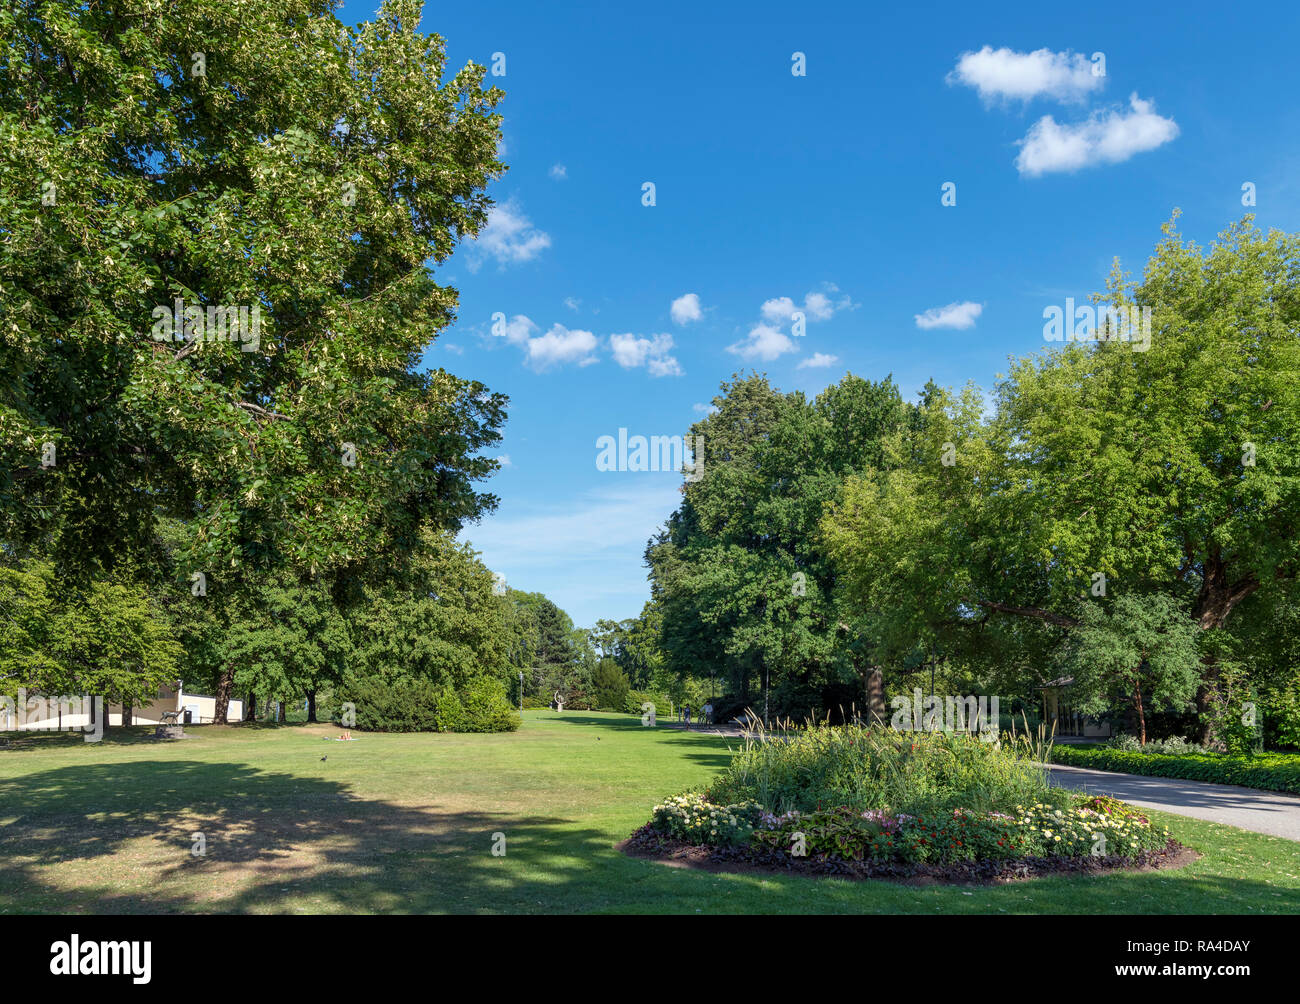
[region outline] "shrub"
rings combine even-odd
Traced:
[[[822,807],[843,805],[858,811],[887,808],[913,815],[962,808],[975,811],[1010,811],[1014,806],[1046,801],[1049,790],[1044,769],[1035,762],[1023,744],[989,744],[962,733],[916,733],[856,725],[837,727],[818,726],[750,738],[708,790],[712,802],[757,801],[770,812],[813,811]]]
[[[470,680],[457,695],[460,713],[458,727],[450,727],[440,722],[441,731],[473,732],[477,733],[515,731],[521,726],[521,719],[518,713],[508,701],[504,685],[494,677],[482,676]]]
[[[624,701],[622,709],[625,713],[639,715],[645,714],[643,705],[647,703],[653,704],[657,717],[670,715],[672,711],[672,703],[666,695],[642,691],[629,691]]]
[[[446,732],[479,732],[512,731],[520,726],[519,714],[508,704],[503,685],[492,677],[481,677],[470,680],[459,692],[448,685],[436,686],[428,681],[405,677],[394,678],[349,676],[340,691],[340,700],[355,704],[355,728],[364,731],[397,732],[439,731]]]
[[[594,703],[599,709],[621,710],[630,689],[630,684],[626,674],[613,659],[602,659],[597,665],[592,675],[592,691],[591,696]]]
[[[1291,680],[1289,686],[1268,695],[1262,714],[1264,742],[1271,747],[1287,747],[1300,750],[1300,680]]]
[[[1152,754],[1158,753],[1177,756],[1193,753],[1205,753],[1210,751],[1200,745],[1178,736],[1149,741],[1144,747],[1137,738],[1128,734],[1120,734],[1102,744],[1107,748]]]

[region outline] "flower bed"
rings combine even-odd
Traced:
[[[1044,753],[1023,742],[987,743],[964,735],[915,735],[858,725],[832,728],[819,726],[782,735],[774,742],[749,741],[705,791],[682,794],[655,806],[652,819],[625,846],[632,853],[716,865],[723,864],[861,876],[929,875],[965,880],[1058,871],[1101,871],[1120,867],[1157,866],[1188,852],[1134,807],[1109,797],[1085,796],[1049,786],[1041,760]]]
[[[955,811],[914,816],[885,810],[859,810],[844,806],[804,813],[791,811],[775,816],[753,802],[716,806],[695,792],[670,799],[655,807],[653,820],[636,832],[626,846],[630,852],[652,857],[690,857],[718,865],[735,864],[827,874],[890,877],[922,875],[963,881],[1066,871],[1102,871],[1122,867],[1159,867],[1184,851],[1164,827],[1154,827],[1136,808],[1107,797],[1068,796],[1064,804],[1040,803],[1016,808],[1015,813]]]
[[[772,849],[786,849],[796,856],[825,856],[848,860],[887,860],[902,863],[949,863],[987,859],[1089,855],[1128,858],[1165,847],[1169,830],[1154,827],[1136,810],[1112,799],[1080,798],[1063,808],[1045,802],[1018,808],[1014,814],[995,812],[979,813],[958,809],[948,813],[914,816],[879,810],[859,811],[845,806],[805,813],[793,811],[775,817],[753,802],[724,806],[713,805],[696,793],[671,799],[655,808],[651,827],[663,837],[710,847],[733,847],[753,843]]]

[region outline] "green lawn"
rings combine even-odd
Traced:
[[[656,800],[707,780],[728,758],[726,742],[671,730],[642,728],[634,716],[530,711],[519,733],[499,735],[360,735],[356,743],[324,742],[338,730],[327,726],[191,727],[194,739],[161,743],[121,733],[96,746],[67,735],[34,736],[27,748],[0,750],[0,912],[639,912],[1046,912],[1113,913],[1300,912],[1300,843],[1164,814],[1154,815],[1205,857],[1182,871],[1088,878],[1047,878],[998,887],[913,887],[884,883],[702,873],[623,857],[612,846],[647,819]],[[206,834],[206,858],[190,855],[193,832]],[[491,855],[492,833],[506,834],[506,857]]]

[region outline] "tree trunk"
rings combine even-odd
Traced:
[[[125,728],[133,724],[133,706],[129,701],[123,703],[122,724]]]
[[[883,673],[879,667],[872,667],[867,671],[865,684],[868,722],[872,724],[884,723],[886,719],[886,706],[883,687]]]
[[[252,722],[256,721],[257,712],[256,711],[256,698],[254,694],[250,693],[246,701],[244,721],[248,722]]]
[[[1142,697],[1140,686],[1140,678],[1135,676],[1134,681],[1134,699],[1139,731],[1139,741],[1142,746],[1146,746],[1146,734],[1144,712]]]
[[[285,702],[282,700],[276,702],[276,707],[275,720],[277,724],[284,724],[286,721],[286,715]]]
[[[307,697],[307,719],[308,723],[317,723],[316,704],[316,691],[313,689],[308,692]]]
[[[1220,676],[1216,655],[1206,654],[1202,660],[1201,682],[1195,700],[1200,730],[1198,741],[1202,746],[1213,747],[1217,740],[1214,724]]]
[[[227,724],[230,694],[233,684],[234,669],[228,662],[223,669],[217,685],[215,697],[214,720],[215,724]]]

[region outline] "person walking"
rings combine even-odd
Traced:
[[[690,728],[691,720],[691,709],[689,704],[683,705],[685,724],[688,729]]]

